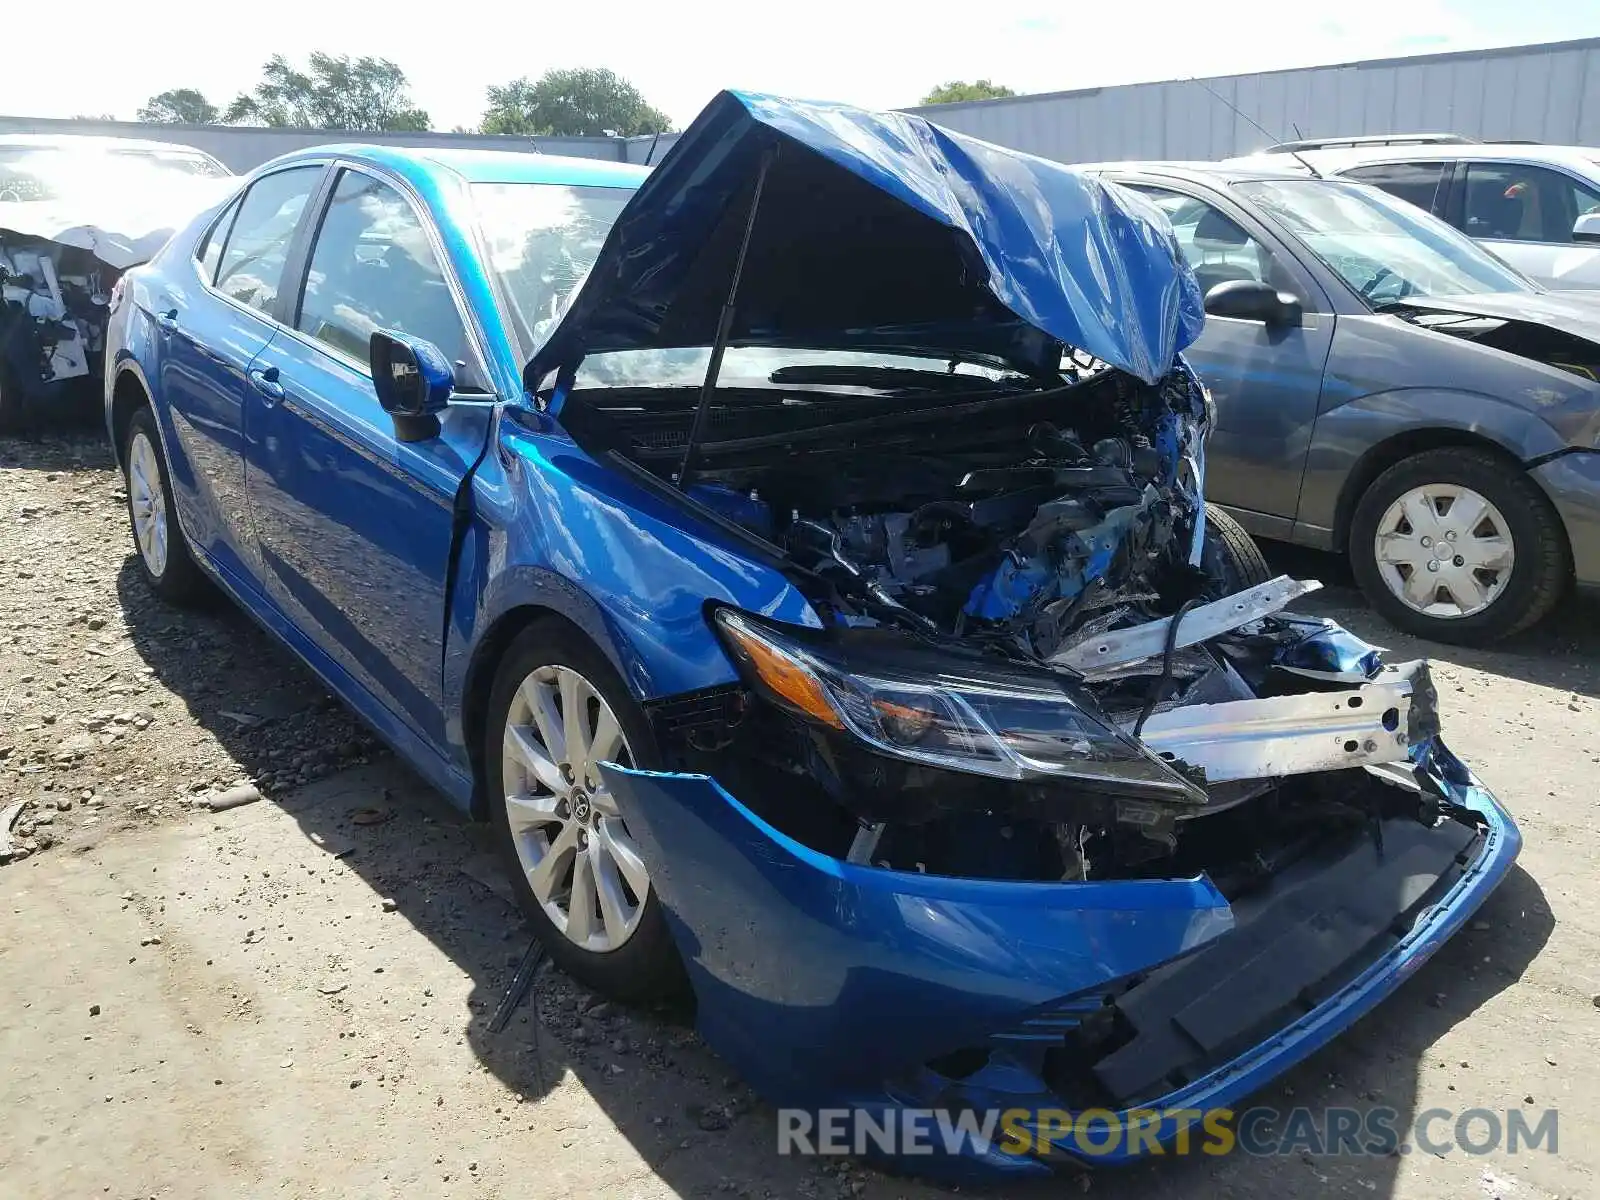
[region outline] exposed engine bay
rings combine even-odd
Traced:
[[[773,375],[774,388],[733,391],[708,416],[712,432],[699,446],[687,497],[778,548],[831,619],[848,626],[883,625],[982,643],[1003,643],[1018,653],[1043,659],[1076,630],[1167,611],[1200,592],[1200,495],[1207,400],[1185,368],[1151,388],[1120,372],[1089,365],[1063,386],[1042,388],[1024,381],[878,368],[783,368]],[[693,395],[643,397],[634,389],[617,389],[616,407],[586,399],[580,424],[617,454],[664,479],[679,474]],[[818,390],[841,384],[853,395]]]
[[[1389,793],[1351,769],[1388,767],[1438,731],[1426,663],[1386,665],[1377,650],[1329,622],[1281,612],[1317,584],[1239,576],[1222,543],[1207,539],[1202,483],[1210,402],[1182,363],[1154,387],[1090,362],[1051,382],[875,368],[780,368],[763,387],[720,387],[703,418],[703,439],[686,451],[696,395],[689,389],[591,391],[562,414],[579,442],[760,545],[810,599],[824,629],[783,627],[725,608],[713,620],[746,685],[660,701],[652,712],[662,741],[683,768],[712,774],[790,836],[849,860],[948,874],[1060,880],[1160,876],[1188,870],[1208,846],[1243,877],[1315,850],[1324,831],[1348,831],[1370,801],[1392,816]],[[1252,831],[1218,840],[1195,832],[1236,809],[1229,828]],[[1431,821],[1420,784],[1403,803]]]
[[[86,250],[0,230],[0,341],[6,373],[25,392],[32,393],[73,379],[99,379],[111,291],[122,274]]]

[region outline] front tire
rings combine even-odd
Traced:
[[[1541,490],[1520,468],[1488,452],[1469,447],[1443,447],[1421,452],[1385,470],[1360,498],[1351,521],[1349,551],[1353,573],[1372,606],[1397,628],[1418,636],[1456,644],[1485,644],[1523,631],[1545,617],[1563,596],[1571,571],[1570,553],[1560,520]]]
[[[609,661],[578,630],[555,618],[537,621],[516,638],[503,659],[491,691],[485,760],[491,818],[521,906],[551,958],[567,973],[590,988],[620,1000],[638,1003],[677,998],[684,992],[687,980],[658,896],[631,834],[595,767],[602,761],[649,769],[660,763],[647,718]]]
[[[139,409],[130,419],[123,448],[124,473],[131,530],[141,569],[148,586],[165,601],[183,606],[194,606],[209,595],[208,581],[194,561],[177,518],[173,494],[154,414],[147,405]]]
[[[1275,576],[1252,535],[1225,511],[1213,504],[1207,503],[1205,507],[1205,537],[1202,549],[1202,564],[1217,589],[1218,596],[1225,597],[1269,581]]]

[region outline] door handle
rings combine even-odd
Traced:
[[[263,396],[268,408],[284,397],[285,391],[279,380],[279,369],[273,366],[262,369],[251,368],[247,374],[250,384]]]
[[[165,332],[174,332],[177,327],[178,308],[173,308],[167,311],[157,314],[156,319],[159,328]]]

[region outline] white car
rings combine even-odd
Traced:
[[[122,272],[153,257],[176,229],[229,193],[238,182],[225,165],[199,150],[185,145],[133,139],[0,133],[0,428],[15,427],[81,397],[97,398],[104,330],[110,296]]]
[[[1527,143],[1480,143],[1451,135],[1385,135],[1380,137],[1324,139],[1285,143],[1250,157],[1231,160],[1231,164],[1292,169],[1295,162],[1322,175],[1336,175],[1371,183],[1434,213],[1475,239],[1511,265],[1552,289],[1600,289],[1600,149]]]

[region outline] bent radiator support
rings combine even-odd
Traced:
[[[1284,575],[1261,584],[1194,608],[1183,615],[1173,649],[1180,649],[1208,640],[1280,611],[1295,599],[1320,589],[1320,581],[1296,581]],[[1084,639],[1055,653],[1048,660],[1051,665],[1068,667],[1092,681],[1102,673],[1163,654],[1169,627],[1174,618],[1170,617]]]
[[[1150,716],[1140,739],[1158,757],[1202,768],[1209,783],[1243,779],[1260,779],[1406,760],[1412,743],[1431,735],[1437,727],[1434,693],[1426,660],[1385,667],[1373,682],[1351,689],[1176,707]]]

